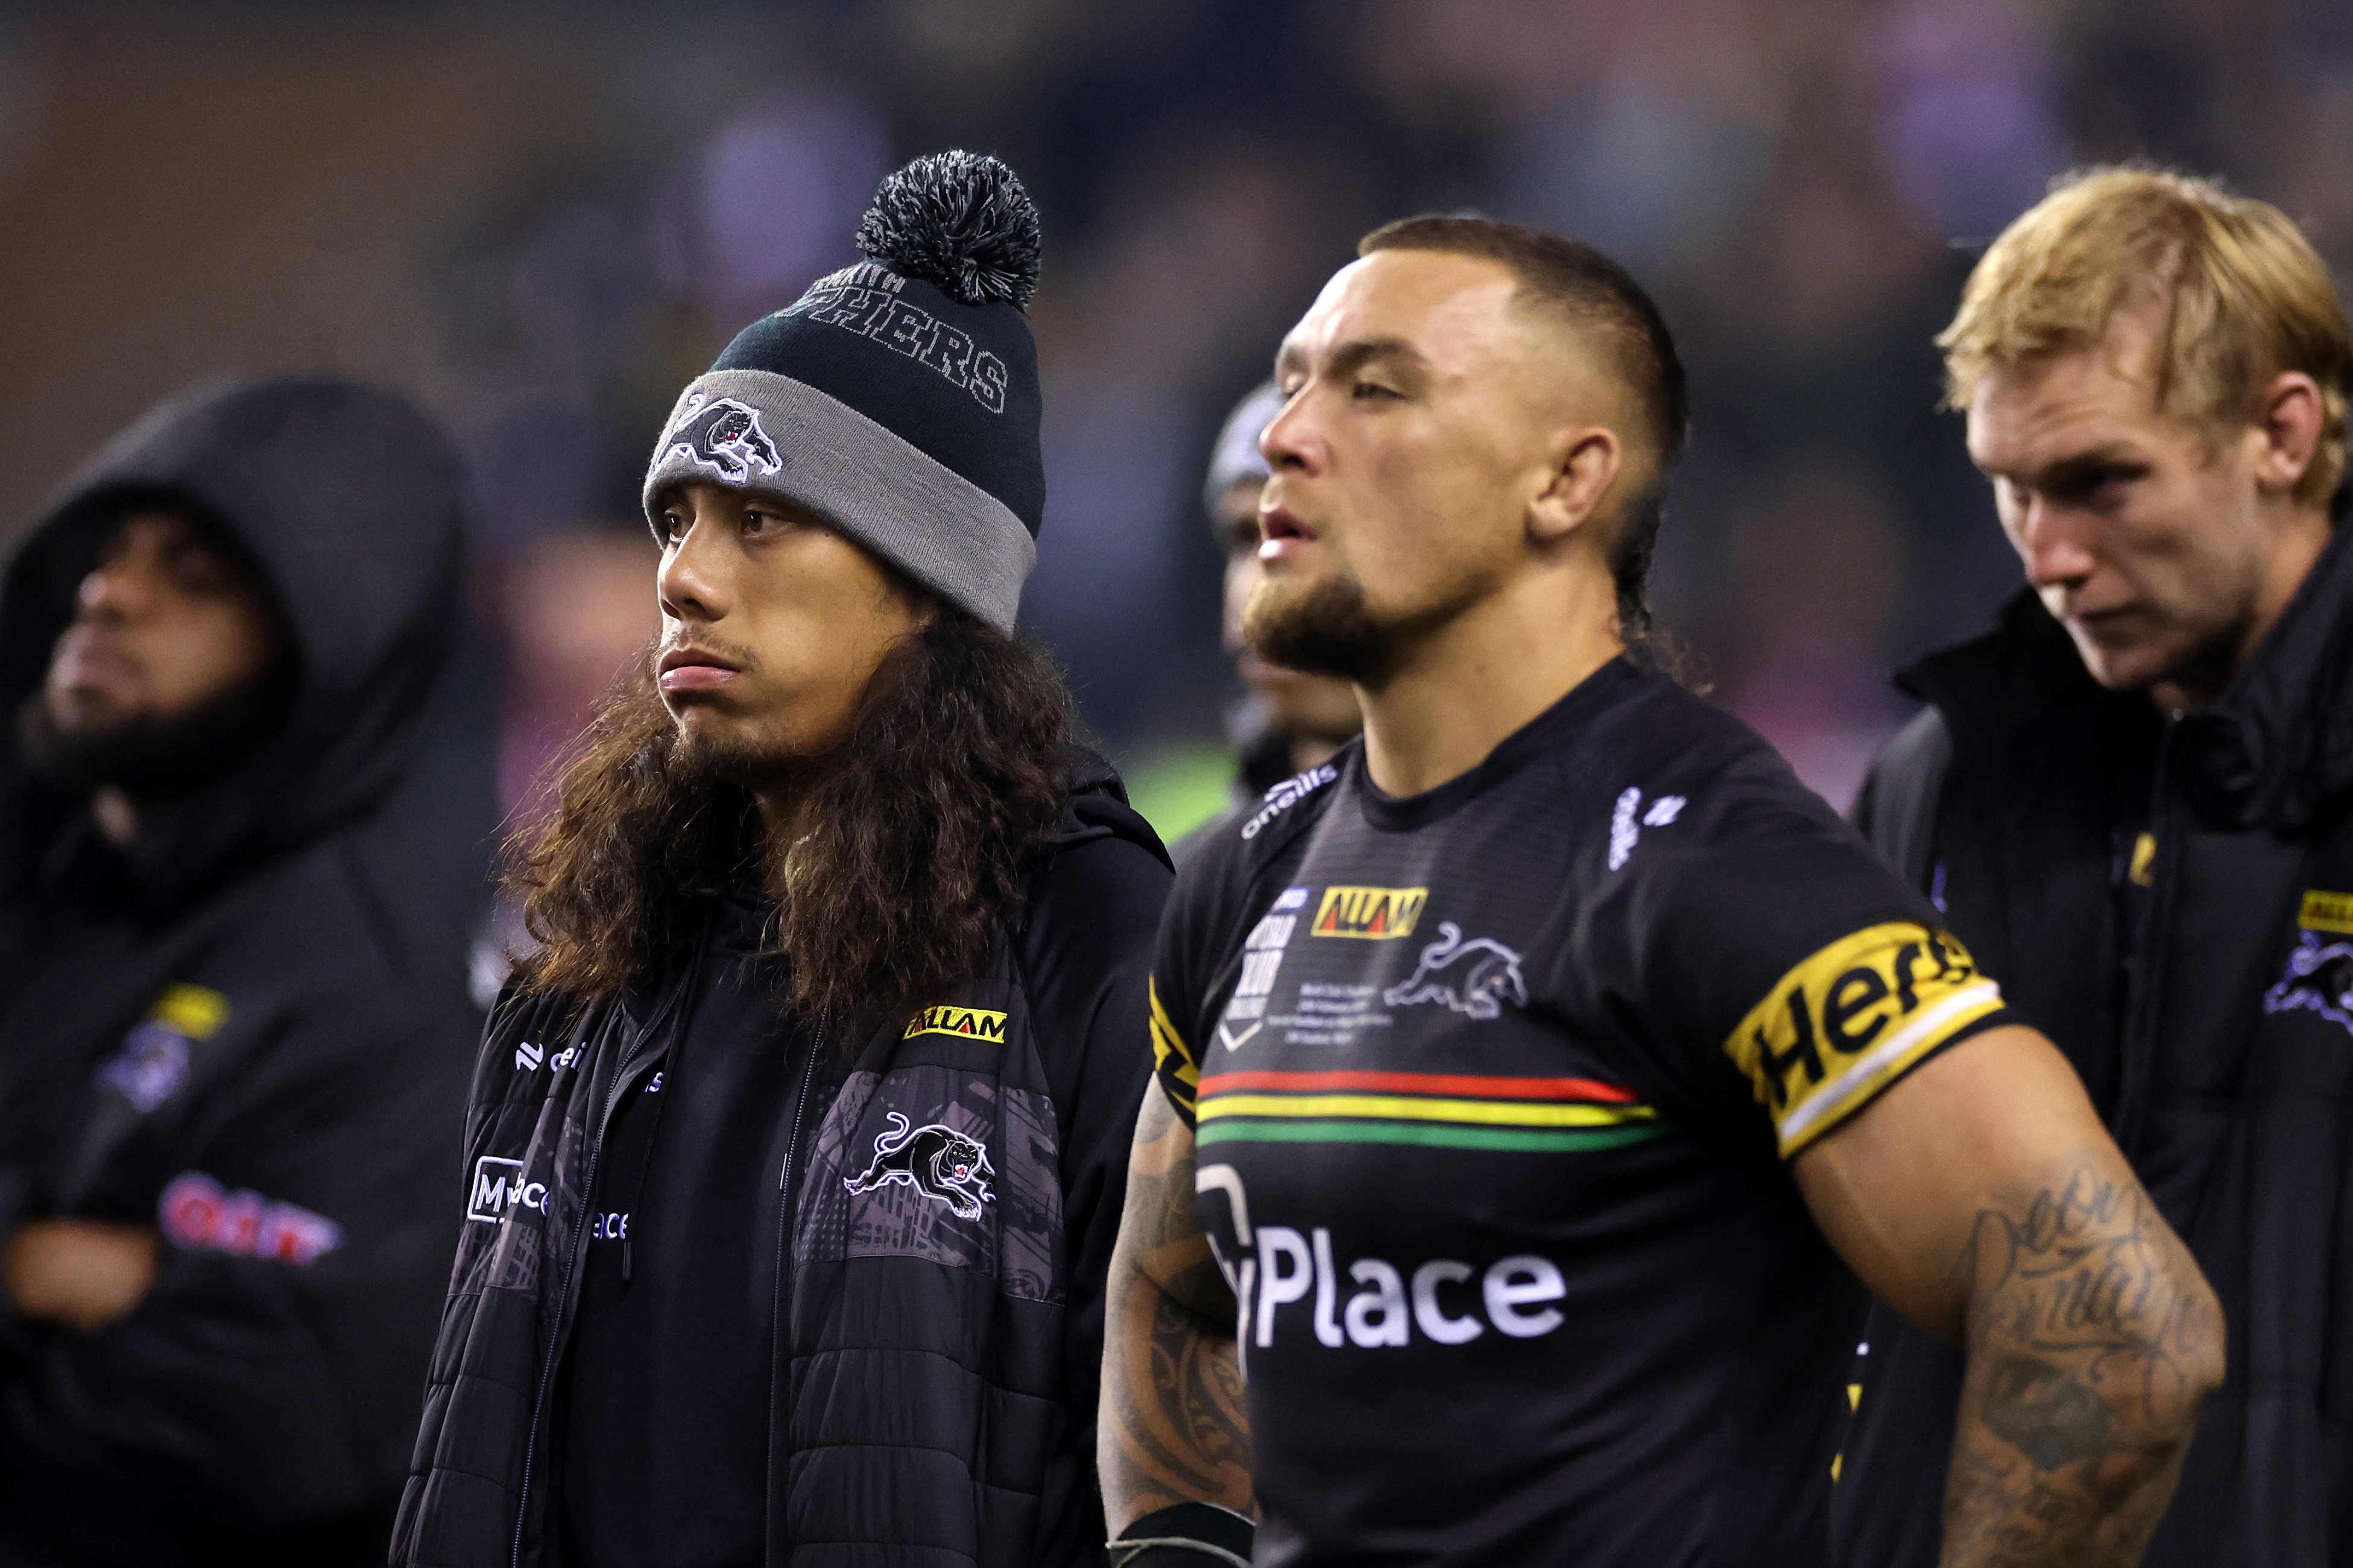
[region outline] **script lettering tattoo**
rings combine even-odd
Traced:
[[[1148,1089],[1135,1140],[1121,1231],[1110,1268],[1098,1458],[1107,1517],[1114,1532],[1144,1514],[1184,1501],[1209,1501],[1246,1513],[1252,1511],[1250,1442],[1234,1336],[1235,1305],[1194,1212],[1192,1139],[1156,1085]]]
[[[1958,1265],[1969,1279],[1969,1363],[1948,1481],[1945,1563],[1954,1568],[2137,1564],[2169,1499],[2200,1405],[2220,1378],[2223,1331],[2218,1305],[2186,1249],[2130,1178],[2087,1164],[2018,1209],[1983,1209]]]

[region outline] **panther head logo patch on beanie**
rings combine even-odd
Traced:
[[[725,483],[745,485],[754,476],[773,476],[784,468],[784,458],[762,425],[760,410],[734,398],[723,397],[704,403],[700,396],[693,399],[665,441],[665,454],[683,455],[698,466],[712,469]]]

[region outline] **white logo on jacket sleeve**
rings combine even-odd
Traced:
[[[874,1160],[857,1176],[842,1178],[847,1192],[864,1194],[898,1183],[911,1185],[925,1197],[946,1205],[959,1218],[979,1219],[986,1203],[995,1201],[986,1178],[996,1173],[983,1143],[940,1122],[912,1128],[908,1118],[894,1111],[886,1113],[893,1129],[876,1137]]]
[[[1440,940],[1424,946],[1413,975],[1383,992],[1383,1002],[1393,1007],[1436,1002],[1474,1019],[1490,1020],[1500,1017],[1503,1003],[1524,1007],[1529,1000],[1518,953],[1491,938],[1464,940],[1460,927],[1451,921],[1440,922]]]
[[[229,1191],[204,1173],[187,1172],[174,1178],[164,1189],[158,1205],[160,1229],[175,1244],[185,1248],[218,1250],[238,1256],[307,1265],[341,1245],[343,1235],[336,1223],[301,1207],[246,1190]]]

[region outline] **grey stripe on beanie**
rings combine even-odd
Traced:
[[[659,540],[662,531],[653,510],[656,495],[672,484],[715,483],[771,494],[807,508],[847,536],[1007,636],[1012,636],[1021,589],[1036,561],[1036,545],[1027,528],[1005,503],[883,426],[818,389],[772,371],[737,369],[709,372],[689,384],[654,451],[641,495]]]

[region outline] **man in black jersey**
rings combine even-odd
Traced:
[[[1346,677],[1365,703],[1365,737],[1280,790],[1184,871],[1161,931],[1151,1001],[1159,1080],[1139,1125],[1111,1289],[1101,1457],[1115,1562],[1187,1563],[1247,1556],[1261,1563],[1814,1564],[1826,1559],[1829,1468],[1860,1298],[1848,1273],[1969,1354],[1948,1490],[1947,1563],[2131,1563],[2162,1510],[2202,1400],[2222,1377],[2222,1326],[2211,1290],[2134,1180],[2062,1057],[2014,1017],[1933,913],[1749,731],[1633,657],[1645,566],[1684,417],[1681,373],[1657,310],[1621,269],[1580,245],[1485,219],[1421,218],[1377,230],[1284,342],[1261,519],[1267,578],[1247,617],[1253,644],[1275,661]]]

